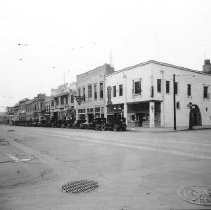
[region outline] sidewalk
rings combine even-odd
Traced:
[[[176,130],[175,131],[173,127],[158,127],[154,128],[138,127],[132,127],[128,126],[127,129],[128,131],[145,132],[170,132],[187,131],[191,131],[188,126],[178,126]],[[200,130],[211,129],[211,125],[207,126],[195,126],[191,129],[194,130]]]

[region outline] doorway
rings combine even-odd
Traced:
[[[191,127],[193,126],[201,126],[202,124],[201,113],[199,108],[198,105],[194,105],[196,104],[192,105],[191,110],[190,108],[189,121],[189,127],[193,128]]]

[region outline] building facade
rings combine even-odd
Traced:
[[[33,104],[34,100],[29,100],[28,102],[27,100],[26,107],[26,120],[28,121],[32,121],[34,118],[34,108]]]
[[[21,99],[23,100],[19,101],[18,110],[18,115],[17,118],[18,116],[18,120],[23,121],[27,120],[26,119],[26,110],[27,104],[29,100],[28,98],[24,98],[26,99]]]
[[[106,104],[105,95],[105,75],[110,74],[114,72],[114,68],[112,67],[108,64],[104,64],[104,65],[98,67],[94,69],[79,75],[77,75],[77,92],[75,106],[76,104],[76,119],[85,119],[89,122],[94,117],[101,117],[105,116],[105,108]]]
[[[53,117],[53,116],[57,118],[63,118],[72,117],[72,113],[74,109],[74,97],[76,94],[76,83],[74,82],[70,84],[66,83],[62,85],[58,86],[58,88],[54,89],[51,90],[51,108],[52,112],[51,116]]]
[[[33,120],[35,120],[39,121],[43,119],[44,119],[45,115],[45,99],[46,95],[44,94],[39,94],[35,97],[34,98],[33,100],[32,98],[32,102],[31,107],[33,115]],[[31,109],[30,111],[31,114]]]
[[[211,125],[211,103],[210,99],[211,85],[211,70],[209,61],[205,61],[204,67],[204,71],[195,71],[190,69],[159,62],[151,60],[113,73],[105,77],[107,105],[107,114],[120,114],[126,117],[126,123],[132,126],[155,127],[172,127],[174,124],[174,104],[173,99],[174,93],[173,89],[175,88],[175,98],[176,122],[177,126],[188,126],[191,120],[194,125]],[[190,104],[193,104],[195,108],[190,110]],[[175,84],[174,81],[174,74],[175,76]]]

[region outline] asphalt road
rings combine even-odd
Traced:
[[[134,131],[120,132],[81,130],[50,128],[35,128],[4,126],[0,125],[0,209],[3,210],[15,209],[20,210],[42,209],[61,210],[65,209],[78,210],[127,210],[150,209],[210,209],[207,207],[189,203],[181,199],[177,194],[177,189],[182,186],[191,185],[198,185],[211,186],[211,130],[168,132],[138,132]],[[68,182],[84,179],[96,180],[99,184],[99,188],[89,193],[72,194],[61,191],[62,185]]]

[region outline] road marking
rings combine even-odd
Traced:
[[[16,157],[8,153],[7,154],[9,157],[10,158],[15,162],[24,162],[32,160],[30,159],[19,159]]]
[[[77,139],[70,139],[73,141],[82,141],[90,143],[95,143],[107,145],[122,147],[136,149],[151,151],[156,151],[170,154],[186,156],[201,159],[206,159],[211,160],[211,156],[201,155],[199,155],[191,153],[187,153],[180,151],[169,150],[158,148],[152,148],[147,146],[135,145],[131,144],[127,142],[128,143],[117,142],[119,143],[113,142],[109,142],[109,140],[99,140],[91,139],[93,140],[85,139],[80,139],[83,137],[77,137]],[[41,132],[31,132],[29,133],[33,133],[41,135],[52,136],[63,138],[68,138],[68,140],[71,136],[66,135],[62,134],[49,133],[45,132],[39,133]],[[117,141],[119,140],[114,140]]]

